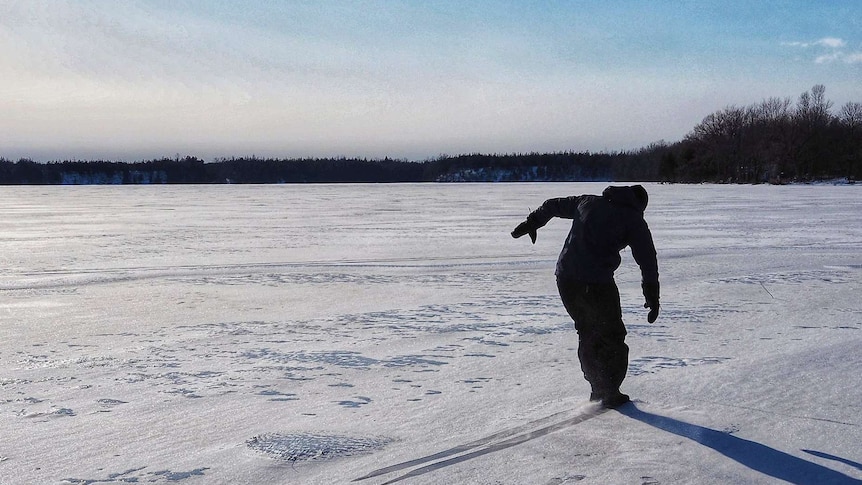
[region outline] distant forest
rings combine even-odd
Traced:
[[[473,154],[441,157],[424,161],[391,159],[329,158],[280,159],[251,157],[224,159],[208,162],[189,156],[128,163],[105,161],[66,161],[39,163],[24,158],[15,162],[0,157],[0,184],[121,184],[328,183],[574,181],[635,181],[749,183],[781,183],[840,178],[856,181],[862,174],[862,102],[848,102],[836,111],[826,97],[824,85],[817,85],[794,101],[790,98],[770,98],[749,106],[729,106],[705,117],[683,140],[669,144],[661,141],[635,151],[607,153],[571,152],[515,154]]]

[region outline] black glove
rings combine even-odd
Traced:
[[[535,244],[537,236],[537,229],[534,224],[528,219],[523,222],[516,227],[511,233],[513,238],[518,238],[528,233],[533,244]]]
[[[650,310],[647,319],[649,323],[654,323],[658,316],[660,307],[659,300],[659,294],[660,290],[658,281],[654,283],[643,283],[642,288],[645,299],[644,308],[649,308]]]

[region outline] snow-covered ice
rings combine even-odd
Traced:
[[[656,324],[647,324],[638,269],[628,252],[617,275],[631,350],[630,370],[623,387],[636,403],[582,419],[589,390],[576,362],[577,337],[556,293],[552,267],[570,224],[557,218],[539,232],[537,244],[508,236],[512,228],[548,197],[600,192],[606,184],[554,184],[0,187],[0,484],[98,484],[125,483],[232,484],[342,484],[394,465],[417,460],[356,483],[479,484],[862,483],[862,194],[857,186],[712,186],[646,185],[652,198],[646,215],[659,251],[663,309]]]

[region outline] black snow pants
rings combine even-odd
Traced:
[[[591,384],[593,395],[599,397],[617,393],[627,373],[629,348],[625,343],[626,330],[622,318],[619,290],[614,282],[607,283],[589,284],[558,278],[557,284],[564,306],[574,322],[579,338],[578,355],[585,379]]]

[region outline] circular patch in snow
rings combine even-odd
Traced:
[[[273,458],[294,462],[299,461],[326,460],[369,453],[384,447],[392,440],[378,437],[354,437],[334,435],[325,435],[305,433],[293,434],[259,434],[246,442],[247,446],[254,450],[268,455]]]

